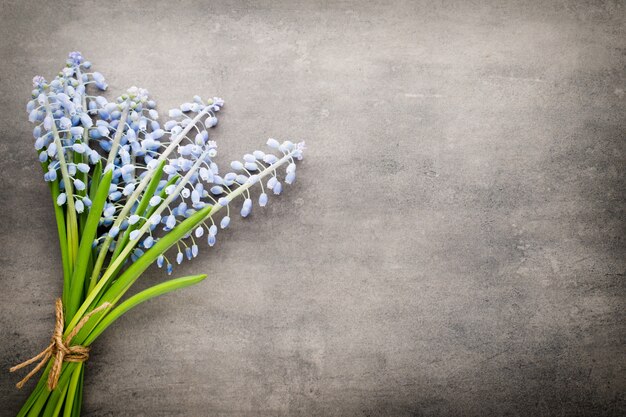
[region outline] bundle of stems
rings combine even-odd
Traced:
[[[218,230],[230,224],[230,210],[235,201],[242,201],[241,215],[246,218],[252,209],[251,187],[260,185],[259,206],[267,205],[269,189],[276,195],[282,192],[282,183],[277,174],[281,166],[285,172],[284,183],[291,184],[295,178],[295,160],[302,159],[303,145],[269,139],[267,144],[277,154],[255,151],[230,164],[232,171],[222,175],[213,160],[217,154],[215,141],[209,140],[208,129],[217,126],[216,112],[225,104],[219,97],[203,101],[200,97],[169,111],[170,120],[161,126],[154,102],[149,99],[147,91],[133,87],[112,102],[89,91],[94,87],[103,91],[108,87],[101,73],[90,72],[91,64],[77,52],[71,52],[62,72],[49,84],[42,76],[35,77],[32,99],[26,108],[34,125],[35,146],[52,196],[59,239],[63,270],[63,293],[57,305],[57,323],[51,343],[46,350],[25,364],[35,366],[18,387],[39,371],[39,381],[17,416],[79,416],[81,410],[85,364],[89,347],[120,316],[134,307],[154,297],[195,284],[206,278],[205,273],[171,279],[130,296],[128,292],[150,265],[165,266],[170,275],[174,266],[167,257],[168,250],[176,250],[176,264],[198,255],[197,240],[206,235],[208,246],[214,246]]]

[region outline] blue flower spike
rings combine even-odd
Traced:
[[[281,142],[272,138],[267,140],[268,150],[255,150],[230,163],[230,172],[220,170],[215,160],[218,154],[217,145],[209,132],[218,125],[218,114],[224,106],[224,100],[218,97],[202,98],[198,96],[167,112],[169,120],[162,120],[147,90],[133,86],[124,93],[111,101],[98,93],[109,88],[104,75],[91,69],[92,65],[77,50],[68,55],[65,69],[50,82],[40,76],[34,77],[32,97],[26,107],[29,120],[35,124],[33,131],[38,158],[45,170],[44,179],[49,182],[58,182],[60,190],[54,201],[58,206],[70,208],[79,214],[90,211],[92,206],[91,179],[96,166],[100,165],[103,173],[111,171],[112,176],[94,244],[99,253],[110,253],[123,237],[134,247],[128,260],[136,261],[160,239],[199,211],[211,205],[208,217],[181,238],[182,247],[175,256],[175,264],[197,257],[200,248],[194,239],[206,238],[208,246],[215,246],[218,229],[228,228],[231,222],[230,205],[245,218],[252,213],[255,200],[260,207],[268,206],[270,192],[276,195],[283,193],[283,185],[292,185],[296,178],[296,161],[301,159],[305,143]],[[159,164],[163,164],[163,175],[153,195],[143,196]],[[172,274],[173,266],[162,253],[155,261]],[[136,211],[145,197],[141,212]]]

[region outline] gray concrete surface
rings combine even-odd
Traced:
[[[211,276],[200,286],[155,300],[128,314],[97,343],[86,371],[85,416],[524,416],[625,415],[626,409],[624,186],[625,146],[626,14],[623,2],[582,1],[394,2],[337,2],[316,0],[246,2],[58,2],[2,1],[0,102],[1,210],[0,366],[4,369],[42,349],[51,331],[53,300],[61,291],[61,273],[50,199],[37,164],[24,108],[33,74],[54,75],[70,50],[81,50],[109,80],[111,96],[132,85],[146,87],[165,110],[198,94],[223,96],[227,103],[216,135],[225,161],[259,145],[269,136],[305,139],[310,146],[297,184],[266,209],[236,223],[215,248],[176,272],[208,272]],[[0,378],[1,415],[13,416],[28,393],[12,387],[19,377],[2,372]],[[165,279],[156,269],[146,274],[143,285]]]

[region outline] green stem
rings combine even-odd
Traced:
[[[65,187],[67,210],[67,232],[68,254],[70,269],[70,274],[73,269],[73,266],[76,259],[76,254],[78,247],[78,227],[76,213],[74,204],[73,185],[68,170],[62,141],[59,135],[54,118],[47,96],[46,95],[44,104],[47,115],[53,119],[51,126],[55,144],[57,148],[57,155],[63,180]]]
[[[157,241],[143,256],[133,263],[116,279],[108,290],[95,301],[94,305],[102,305],[105,301],[114,305],[141,275],[157,258],[161,254],[167,250],[199,224],[211,210],[213,206],[207,206],[187,218],[162,238]],[[75,338],[76,344],[81,344],[86,338],[89,333],[108,312],[110,308],[99,312],[93,315],[87,324],[83,327]],[[100,289],[97,289],[91,294],[100,293]],[[98,285],[103,283],[102,279]],[[118,259],[122,258],[123,254]],[[106,271],[109,272],[110,268]]]
[[[206,278],[207,274],[202,274],[169,280],[149,288],[129,298],[119,305],[103,318],[91,332],[84,342],[85,347],[91,345],[100,334],[118,318],[129,310],[142,303],[150,299],[178,289],[193,285],[201,281]]]
[[[261,172],[258,176],[258,182],[262,181],[265,177],[271,174],[277,170],[281,166],[292,160],[294,155],[296,151],[291,152],[286,154],[278,161],[271,165],[271,168],[267,168]],[[234,191],[228,194],[227,198],[231,201],[248,190],[250,188],[256,183],[247,182],[239,187]],[[211,211],[203,221],[205,221],[212,217],[224,207],[220,204],[216,204]]]
[[[72,416],[76,417],[80,417],[80,413],[82,405],[83,393],[84,382],[84,378],[85,366],[81,367],[80,379],[78,383],[78,391],[75,397],[74,403],[72,407]]]
[[[90,258],[92,244],[97,232],[101,213],[105,205],[108,194],[108,189],[111,182],[113,171],[109,170],[102,177],[86,222],[81,239],[78,251],[78,256],[72,276],[69,297],[66,297],[68,302],[65,306],[67,320],[73,317],[80,304],[83,299],[84,293],[84,282]]]
[[[97,299],[101,292],[108,282],[115,274],[118,269],[128,257],[141,237],[147,232],[151,225],[150,222],[145,222],[143,226],[139,229],[139,233],[136,239],[128,242],[123,250],[118,257],[111,262],[101,278],[93,289],[88,295],[86,299],[65,330],[65,336],[74,328],[80,319],[87,311],[92,303]],[[198,169],[202,162],[203,158],[198,159],[179,183],[171,194],[164,200],[160,203],[159,207],[154,214],[161,214],[178,195]],[[100,251],[104,250],[101,247]]]
[[[137,200],[150,182],[154,174],[154,171],[148,171],[135,190],[128,198],[117,219],[114,223],[112,227],[119,227],[131,210]],[[157,159],[157,163],[160,164],[168,159],[167,158],[177,147],[187,134],[201,119],[205,115],[209,112],[208,107],[206,109],[197,114],[195,118],[183,129]],[[101,247],[99,255],[96,261],[92,275],[92,279],[97,279],[100,273],[107,253],[113,238],[107,236]]]
[[[107,161],[106,166],[113,165],[120,143],[121,138],[123,134],[130,107],[130,97],[125,102],[125,106],[122,113],[115,135],[113,139],[112,144]]]
[[[81,389],[79,385],[82,378],[83,370],[83,363],[79,363],[79,364],[72,374],[68,387],[67,396],[65,402],[66,405],[64,410],[63,417],[71,417],[74,409],[74,403],[77,392]]]
[[[162,170],[165,164],[165,160],[158,165],[155,171],[155,174],[142,197],[134,213],[140,216],[147,218],[151,215],[149,204],[149,201],[156,191],[160,182]],[[125,232],[119,234],[111,260],[114,260],[119,254],[127,242],[130,234],[134,230],[138,228],[143,224],[143,220],[140,220],[137,224],[129,226]],[[177,181],[181,177],[177,174],[172,177],[165,185],[159,194],[162,199],[166,198],[165,190],[169,186]]]
[[[41,417],[58,417],[65,402],[66,397],[68,390],[68,384],[67,384],[54,390],[52,394]]]
[[[34,404],[38,402],[40,396],[43,390],[47,390],[46,383],[47,379],[52,363],[48,362],[47,366],[44,369],[36,386],[22,407],[17,417],[22,417],[26,416],[34,405]]]
[[[47,381],[48,371],[43,373],[37,386],[36,391],[38,390],[38,394],[34,398],[32,404],[27,409],[28,414],[25,414],[29,417],[39,417],[47,401],[52,401],[52,394],[60,390],[60,387],[64,387],[67,383],[75,366],[77,366],[77,362],[65,362],[63,366],[57,387],[52,392],[47,389]],[[52,359],[48,365],[47,371],[50,369]],[[22,411],[17,415],[20,417],[24,415]],[[26,404],[23,408],[23,411],[26,407]]]
[[[71,273],[71,269],[68,252],[67,238],[65,224],[65,217],[63,208],[57,204],[56,200],[60,192],[59,187],[59,183],[56,181],[50,181],[50,188],[52,196],[54,212],[56,221],[63,267],[63,303],[67,302],[65,298],[69,293]]]

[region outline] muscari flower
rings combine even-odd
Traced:
[[[254,207],[249,188],[259,186],[258,206],[265,207],[268,202],[268,189],[279,195],[283,188],[277,170],[287,164],[283,183],[290,184],[295,180],[295,160],[302,158],[303,145],[269,139],[267,145],[281,156],[257,150],[230,164],[232,171],[222,175],[213,159],[217,156],[217,144],[209,138],[208,130],[218,124],[216,113],[224,106],[224,101],[216,96],[205,101],[198,96],[170,111],[171,120],[161,124],[155,103],[146,90],[133,87],[112,102],[99,95],[87,95],[86,88],[91,83],[101,90],[108,88],[104,76],[98,72],[84,72],[92,66],[77,52],[71,52],[67,61],[69,71],[64,71],[49,84],[41,77],[34,77],[33,99],[26,105],[30,120],[36,124],[33,133],[41,162],[47,164],[46,181],[59,181],[59,152],[69,160],[70,153],[83,155],[83,162],[69,164],[73,188],[84,192],[88,185],[77,175],[89,173],[91,166],[107,159],[106,169],[113,169],[113,179],[101,220],[105,233],[94,242],[97,246],[107,238],[114,239],[130,228],[129,239],[139,241],[138,246],[148,249],[160,238],[152,234],[160,223],[165,234],[183,220],[208,204],[227,211],[215,224],[213,216],[183,239],[186,248],[176,254],[177,263],[197,256],[199,248],[195,240],[206,236],[208,246],[215,246],[218,228],[227,228],[231,221],[230,206],[236,204],[241,215],[248,218]],[[136,204],[123,216],[121,211],[151,170],[164,158],[167,162],[164,171],[166,178],[160,182],[154,195],[149,197],[149,207],[161,210],[147,220],[133,212]],[[75,208],[79,213],[92,206],[87,196],[75,196]],[[163,256],[157,263],[172,273],[172,264]],[[53,135],[54,126],[58,131],[63,147],[57,147]],[[59,205],[66,204],[67,194],[62,192],[56,200]],[[103,159],[93,145],[110,154]],[[139,229],[146,221],[149,227],[146,234]],[[138,259],[142,252],[134,250],[132,260]],[[177,182],[165,188],[165,183],[179,177]],[[163,190],[169,201],[167,208],[161,194]],[[116,246],[112,241],[109,251]],[[187,181],[181,185],[183,175]]]

